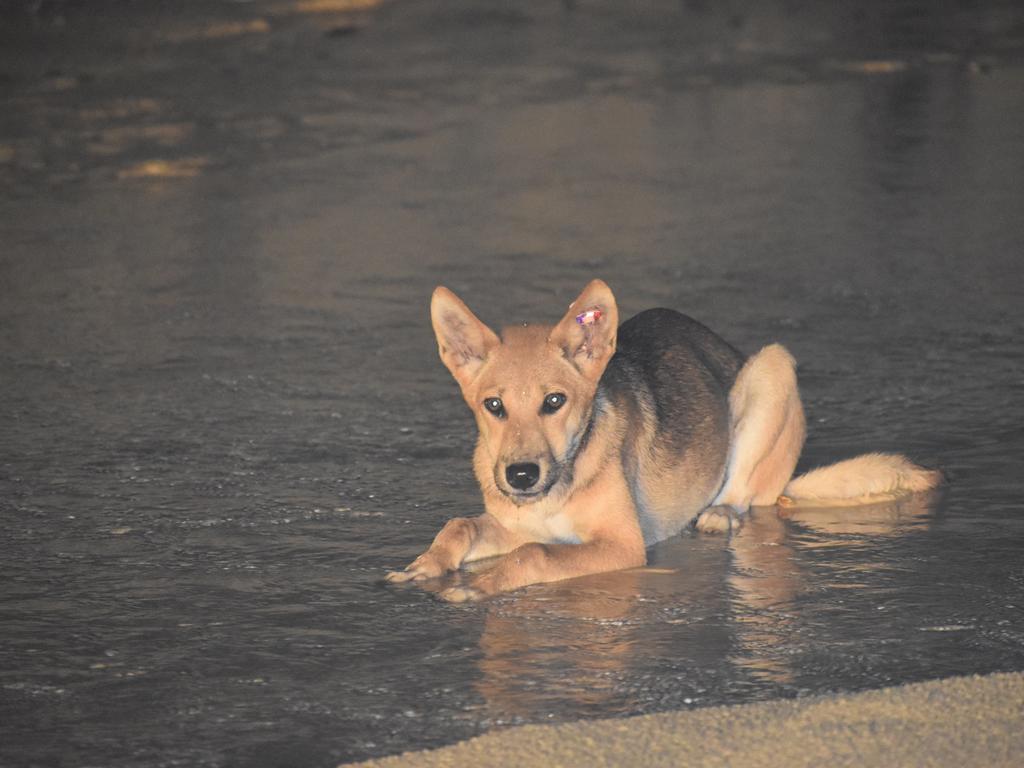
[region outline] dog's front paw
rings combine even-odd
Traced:
[[[696,530],[705,533],[721,533],[725,534],[738,532],[743,523],[743,516],[735,511],[732,507],[724,506],[718,506],[706,509],[697,517],[694,523]]]
[[[418,557],[402,571],[392,571],[387,573],[385,577],[389,583],[402,583],[410,581],[420,581],[439,577],[449,570],[440,560],[428,551]]]
[[[457,603],[468,602],[476,602],[490,597],[503,591],[499,580],[500,569],[493,568],[476,575],[463,584],[450,587],[438,594],[444,600]]]
[[[476,602],[483,599],[488,596],[482,591],[471,586],[456,586],[445,589],[439,593],[439,597],[449,602],[455,603]]]

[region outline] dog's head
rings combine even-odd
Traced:
[[[614,295],[605,283],[596,279],[587,286],[556,326],[523,325],[504,329],[500,337],[477,318],[455,294],[441,286],[433,294],[431,313],[441,358],[460,385],[464,398],[476,417],[484,455],[490,463],[489,477],[480,469],[481,451],[477,455],[478,474],[486,486],[492,479],[495,488],[518,505],[541,500],[571,478],[572,463],[589,430],[596,386],[615,350],[618,316]]]

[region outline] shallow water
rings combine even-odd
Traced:
[[[867,688],[950,675],[1024,669],[1024,519],[1019,458],[1024,450],[1024,280],[1024,74],[1020,10],[995,2],[963,15],[954,4],[878,3],[853,16],[828,6],[798,14],[760,2],[725,15],[700,5],[509,2],[492,11],[471,3],[395,3],[360,14],[322,12],[354,3],[199,3],[171,16],[157,4],[45,4],[37,16],[6,11],[0,31],[0,513],[0,763],[7,765],[323,765],[454,741],[500,725],[618,715]],[[527,589],[478,606],[447,606],[420,588],[384,588],[379,577],[417,555],[447,518],[480,510],[470,468],[473,422],[437,357],[426,314],[430,289],[444,281],[491,323],[554,318],[593,275],[611,283],[625,315],[656,304],[686,310],[747,351],[778,339],[796,354],[811,427],[804,467],[869,450],[901,450],[946,472],[950,483],[937,497],[857,510],[759,514],[733,539],[685,533],[652,549],[649,569]]]

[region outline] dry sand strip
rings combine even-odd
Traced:
[[[979,677],[961,677],[847,695],[830,695],[791,700],[556,725],[532,725],[497,731],[437,750],[410,753],[352,765],[386,768],[460,766],[574,768],[581,766],[727,766],[731,768],[796,766],[937,766],[963,768],[978,766],[1024,767],[1024,673],[1010,673]]]

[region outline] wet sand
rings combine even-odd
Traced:
[[[700,709],[663,720],[695,722],[699,736],[664,743],[676,765],[690,745],[733,744],[717,731],[762,709],[718,710],[948,678],[1024,671],[1024,488],[1019,463],[1024,451],[1024,280],[1024,5],[1006,0],[865,0],[855,3],[501,0],[186,0],[15,0],[0,4],[0,613],[0,766],[328,766],[448,745],[511,727],[590,720],[609,739],[663,722],[621,718]],[[480,605],[450,606],[415,586],[383,587],[382,574],[411,561],[449,518],[481,510],[472,467],[474,421],[438,358],[427,309],[432,288],[444,282],[492,325],[555,319],[593,276],[612,285],[624,317],[656,305],[686,311],[747,353],[776,341],[795,353],[810,427],[804,468],[876,449],[904,452],[950,478],[941,494],[864,508],[757,515],[732,538],[683,533],[650,549],[649,568],[530,588]],[[932,702],[956,728],[956,694]]]
[[[411,753],[352,765],[386,768],[482,765],[493,766],[618,766],[642,763],[649,767],[691,765],[739,768],[818,766],[1019,766],[1024,749],[1024,673],[954,678],[854,694],[816,696],[810,698],[547,726],[530,725],[491,733],[438,750]]]

